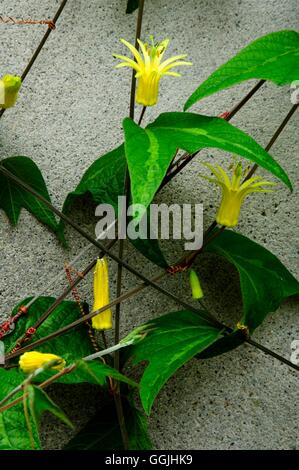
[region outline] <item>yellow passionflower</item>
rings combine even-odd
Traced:
[[[62,370],[65,366],[66,363],[64,359],[54,354],[47,353],[43,353],[36,351],[31,351],[25,353],[20,356],[19,362],[19,366],[21,370],[27,374],[29,374],[33,372],[37,369],[43,366],[47,363],[55,360],[60,363],[50,368],[56,370]]]
[[[138,79],[136,97],[136,102],[145,106],[152,106],[156,104],[158,100],[159,83],[160,79],[163,75],[168,75],[177,77],[181,74],[170,70],[175,67],[180,66],[188,66],[193,64],[190,62],[180,60],[187,57],[187,54],[183,54],[171,57],[161,63],[161,61],[170,41],[167,39],[155,44],[151,36],[151,45],[144,43],[138,39],[138,43],[140,47],[143,57],[141,55],[134,46],[125,40],[121,39],[122,43],[129,48],[133,55],[135,60],[125,56],[114,54],[115,57],[123,61],[116,66],[116,68],[127,67],[133,68],[136,72],[136,78]]]
[[[252,177],[241,183],[242,175],[242,166],[240,162],[235,166],[231,180],[225,171],[218,165],[213,166],[206,163],[205,166],[207,166],[216,178],[212,178],[201,175],[200,176],[220,187],[222,191],[222,198],[220,206],[216,216],[216,222],[227,227],[232,227],[237,226],[242,204],[245,198],[251,193],[256,192],[260,192],[264,193],[273,191],[273,190],[261,188],[262,186],[269,185],[274,185],[276,184],[268,181],[259,181],[263,178],[259,176]]]
[[[0,81],[0,108],[6,109],[11,107],[15,105],[18,95],[18,93],[22,83],[20,77],[16,76],[9,75],[5,75]]]
[[[109,296],[109,279],[108,266],[106,258],[101,258],[97,260],[97,261],[94,273],[94,297],[93,312],[105,306],[110,303]],[[112,328],[112,312],[110,308],[102,312],[92,318],[92,324],[93,328],[100,330],[106,330]]]

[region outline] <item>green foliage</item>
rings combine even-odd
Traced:
[[[128,0],[127,4],[126,13],[129,14],[133,13],[139,6],[139,0]]]
[[[204,359],[214,357],[225,353],[235,349],[245,342],[245,337],[243,333],[238,330],[228,334],[227,334],[216,341],[210,346],[195,357],[198,359]]]
[[[95,205],[102,204],[111,204],[115,211],[116,217],[118,212],[118,196],[124,195],[124,189],[126,162],[124,151],[124,144],[104,155],[98,159],[87,169],[75,190],[69,193],[64,203],[62,212],[66,214],[69,212],[75,200],[81,199],[87,196],[91,197],[92,200]],[[137,239],[130,242],[146,257],[154,263],[162,267],[167,267],[167,264],[161,251],[157,240],[149,240]],[[65,225],[62,219],[59,225],[59,234],[62,239],[64,238],[64,231]]]
[[[29,394],[27,398],[30,412],[34,422],[37,429],[39,429],[40,424],[43,412],[49,412],[61,420],[65,424],[74,430],[74,426],[65,414],[52,400],[43,390],[35,386],[30,385],[26,387],[25,392]]]
[[[140,384],[140,396],[145,412],[149,414],[154,401],[162,387],[175,371],[197,354],[204,350],[218,339],[222,335],[222,330],[217,329],[202,316],[190,311],[180,311],[167,314],[152,320],[147,323],[147,333],[143,340],[134,345],[130,350],[134,364],[143,361],[149,362],[143,374]]]
[[[1,172],[0,173],[0,208],[4,210],[11,223],[15,226],[19,219],[21,209],[24,208],[34,215],[36,219],[50,228],[56,234],[58,227],[54,214],[45,204],[41,202],[34,196],[19,186]],[[50,202],[50,197],[43,177],[38,167],[30,158],[22,156],[17,156],[1,160],[1,165],[16,176],[24,181]]]
[[[140,238],[136,238],[135,240],[131,239],[130,240],[134,247],[139,251],[151,261],[158,266],[164,269],[168,268],[168,264],[160,248],[158,240],[149,238],[150,232],[148,229],[148,238],[144,239]],[[144,215],[147,219],[147,226],[149,230],[150,224],[149,210]],[[138,228],[137,231],[138,234]]]
[[[37,347],[36,350],[47,353],[52,353],[62,357],[69,363],[82,358],[94,352],[85,325],[81,325],[67,333],[51,340]],[[43,337],[78,319],[81,315],[80,311],[76,302],[70,301],[63,301],[39,328],[33,338],[33,341]],[[4,337],[4,341],[6,352],[13,348],[16,342],[37,319],[52,305],[55,300],[53,297],[39,297],[31,306],[27,315],[20,318],[13,333]],[[60,377],[59,382],[66,383],[77,383],[84,382],[86,378],[84,374],[81,378],[79,372]],[[38,382],[54,374],[54,372],[47,371],[38,376]],[[20,305],[26,304],[29,299],[25,299],[13,309],[12,315],[16,313]],[[87,305],[84,306],[87,314]]]
[[[91,383],[102,386],[105,385],[107,377],[111,377],[121,382],[127,383],[129,385],[133,387],[138,387],[138,384],[132,380],[122,374],[115,369],[105,364],[98,359],[86,362],[81,360],[76,362],[76,369],[71,374],[71,378],[72,382],[86,382]],[[77,379],[75,381],[74,376],[77,375]]]
[[[156,120],[144,130],[127,117],[123,123],[125,135],[125,150],[131,181],[131,187],[133,203],[142,204],[146,207],[151,203],[166,174],[168,168],[178,148],[183,149],[191,154],[203,148],[216,148],[242,156],[256,163],[278,177],[291,189],[291,184],[287,175],[277,162],[251,137],[222,119],[189,113],[174,113],[162,113]]]
[[[67,214],[76,199],[79,199],[85,196],[90,196],[95,204],[111,204],[117,213],[118,196],[124,195],[125,168],[126,164],[124,153],[124,146],[122,145],[97,159],[85,172],[75,190],[69,193],[64,203],[62,212]],[[63,231],[64,225],[63,220],[60,223],[60,230]]]
[[[88,355],[94,352],[87,333],[86,325],[82,325],[67,333],[37,347],[37,351],[52,353],[65,358],[68,362],[76,360]],[[79,318],[81,314],[77,303],[73,301],[63,301],[41,325],[32,339],[35,340],[41,338],[69,324]],[[28,328],[34,324],[37,320],[54,302],[56,298],[50,297],[39,297],[30,307],[27,315],[23,315],[18,321],[15,329],[12,334],[4,337],[4,342],[7,353],[12,348],[17,340],[25,333]],[[19,306],[27,303],[30,297],[17,304],[12,313],[13,316],[18,310]],[[87,304],[83,304],[84,308],[87,314],[88,312]]]
[[[152,449],[147,427],[147,419],[137,408],[128,391],[130,387],[138,387],[145,414],[149,415],[155,399],[166,382],[175,372],[193,357],[201,359],[217,356],[240,346],[246,339],[242,326],[251,333],[259,326],[269,313],[275,311],[285,299],[299,293],[299,283],[280,261],[271,252],[240,234],[226,230],[208,244],[205,251],[223,256],[238,269],[243,301],[243,314],[239,325],[228,335],[228,329],[216,326],[206,311],[195,312],[186,310],[169,313],[149,321],[133,330],[120,342],[131,344],[121,358],[121,365],[129,358],[135,364],[145,361],[144,371],[139,385],[99,359],[86,362],[81,359],[94,352],[85,323],[35,348],[40,351],[55,354],[64,358],[68,365],[75,363],[75,368],[57,380],[67,385],[85,382],[106,388],[108,376],[121,383],[121,397],[130,450]],[[144,129],[127,117],[123,122],[125,143],[98,159],[87,169],[75,190],[69,193],[63,205],[63,213],[68,213],[76,200],[87,197],[95,204],[111,204],[118,215],[118,198],[125,194],[125,180],[128,165],[132,203],[144,205],[146,211],[160,187],[178,150],[182,149],[191,154],[205,148],[216,148],[250,160],[270,172],[292,189],[288,176],[276,161],[252,138],[223,119],[195,114],[174,112],[162,114]],[[185,105],[185,111],[200,99],[249,79],[269,80],[278,85],[287,84],[299,79],[299,33],[292,31],[280,31],[260,38],[242,50],[232,59],[218,69],[190,96]],[[68,418],[43,390],[27,381],[22,402],[0,414],[0,450],[24,450],[41,447],[38,432],[43,413],[50,412],[69,426],[74,427]],[[123,443],[114,401],[103,392],[102,409],[67,445],[67,450],[123,450]],[[13,225],[17,224],[22,207],[33,214],[37,220],[46,225],[64,242],[64,221],[58,224],[52,211],[35,197],[20,187],[0,172],[0,205]],[[25,182],[50,202],[50,198],[43,176],[35,163],[27,157],[18,156],[2,160],[0,164]],[[33,342],[68,325],[82,315],[76,302],[62,301],[37,330]],[[17,341],[56,300],[51,297],[40,297],[30,306],[28,314],[19,319],[13,332],[4,337],[6,352],[11,351]],[[158,240],[131,240],[134,246],[149,259],[162,268],[167,268],[167,263],[160,249]],[[0,369],[0,401],[27,377],[17,368]],[[202,295],[198,279],[191,272],[191,285],[194,297],[198,299]],[[128,0],[126,13],[131,13],[139,7],[139,0]],[[40,383],[58,371],[48,370],[33,380]],[[148,211],[137,215],[132,222],[140,222],[142,216],[149,217]],[[13,309],[13,316],[21,305],[28,303],[26,298]],[[30,412],[29,418],[24,416],[24,408]],[[83,304],[84,311],[88,313],[88,304]],[[21,397],[22,390],[13,397]]]
[[[115,409],[114,402],[107,397],[102,399],[103,405],[101,409],[88,423],[66,446],[64,450],[101,450],[105,451],[114,450],[124,450],[117,415]],[[147,430],[147,421],[143,414],[139,411],[131,400],[123,399],[124,415],[130,443],[129,450],[149,450],[153,448]]]
[[[295,31],[289,31],[285,30],[269,34],[256,40],[243,49],[234,57],[211,74],[209,78],[202,83],[189,98],[186,103],[184,109],[186,110],[201,99],[219,91],[237,84],[243,81],[251,79],[260,79],[269,80],[278,85],[283,85],[291,83],[299,78],[299,33]]]
[[[216,253],[225,258],[236,267],[239,273],[241,289],[243,301],[243,315],[240,323],[246,325],[251,332],[261,324],[269,312],[274,312],[285,299],[299,293],[299,284],[293,276],[279,260],[278,258],[266,249],[248,238],[238,233],[227,230],[222,233],[205,247],[207,251]]]
[[[1,413],[0,414],[0,450],[31,450],[31,445],[30,436],[28,432],[27,426],[24,415],[23,406],[21,403]],[[0,401],[12,390],[24,380],[23,374],[16,369],[6,370],[0,367]],[[36,426],[32,422],[32,428],[35,447],[36,449],[40,449],[40,443]]]
[[[38,346],[36,350],[47,353],[52,353],[62,357],[67,361],[68,365],[77,361],[77,368],[71,373],[61,377],[57,382],[69,384],[87,382],[99,385],[105,385],[107,375],[136,387],[136,383],[121,374],[116,370],[104,364],[99,360],[90,361],[87,363],[79,360],[84,357],[94,353],[87,330],[86,325],[82,325],[65,334],[57,337]],[[63,301],[53,312],[38,329],[32,340],[36,340],[45,336],[69,324],[79,318],[81,314],[76,302],[70,301]],[[31,306],[27,315],[20,318],[13,333],[4,337],[4,341],[6,352],[13,348],[16,342],[26,331],[54,302],[56,298],[48,297],[40,297]],[[56,373],[55,371],[48,371],[38,375],[38,382],[42,381]],[[13,309],[12,316],[16,313],[20,305],[26,304],[29,299],[25,299]],[[83,305],[87,314],[89,312],[86,304]]]

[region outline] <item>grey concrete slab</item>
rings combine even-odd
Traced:
[[[133,41],[136,15],[124,16],[125,1],[70,0],[59,22],[23,86],[17,107],[7,112],[1,121],[1,138],[0,156],[25,155],[32,157],[42,170],[54,203],[60,208],[68,192],[76,186],[83,171],[98,157],[117,145],[122,139],[121,120],[128,112],[130,73],[114,69],[113,52],[121,52],[120,36]],[[162,391],[154,406],[150,421],[150,432],[157,449],[293,449],[298,447],[298,380],[294,371],[249,346],[245,346],[221,357],[199,362],[194,360],[179,370]],[[194,66],[185,70],[181,79],[166,78],[162,83],[159,106],[148,110],[145,121],[149,121],[162,111],[181,110],[185,100],[202,80],[211,72],[249,42],[264,34],[282,29],[298,29],[299,19],[298,2],[294,0],[218,0],[214,1],[190,0],[146,0],[143,37],[153,34],[160,39],[171,38],[170,54],[189,52]],[[62,267],[62,261],[77,253],[86,243],[71,230],[66,230],[71,249],[64,251],[52,235],[23,210],[18,227],[11,228],[4,213],[0,214],[1,275],[0,280],[1,317],[5,316],[19,299],[38,292]],[[292,195],[281,185],[273,195],[256,195],[246,202],[238,229],[275,253],[296,276],[298,263],[295,250],[297,226],[296,217],[298,197],[295,190]],[[249,133],[264,146],[290,108],[289,87],[278,88],[267,83],[232,122]],[[221,317],[233,324],[242,309],[236,275],[227,264],[204,258],[196,263],[203,279],[207,304]],[[43,33],[44,26],[0,26],[0,73],[21,73]],[[158,201],[203,202],[205,209],[205,226],[213,219],[219,199],[217,191],[198,177],[199,165],[195,162],[158,195]],[[255,338],[286,357],[290,356],[290,341],[299,338],[299,327],[297,309],[294,301],[288,301],[256,331]],[[149,290],[123,306],[122,333],[129,331],[136,324],[177,307],[164,297]],[[82,426],[94,411],[96,394],[93,387],[81,386],[70,392],[64,387],[53,390],[54,396]],[[272,154],[281,163],[295,184],[298,173],[298,118],[296,114],[273,148]],[[60,2],[56,0],[2,0],[0,14],[17,17],[50,18]],[[251,86],[247,83],[208,98],[195,106],[194,111],[212,115],[229,108],[239,100]],[[46,449],[60,448],[69,437],[56,420],[49,418],[43,425],[43,442]],[[89,209],[84,206],[73,216],[92,232],[94,220]],[[127,246],[126,256],[148,274],[156,270]],[[165,283],[186,298],[186,289],[174,278]],[[80,288],[81,297],[91,300],[91,277]],[[228,155],[210,151],[201,153],[203,161],[212,153],[223,163]],[[62,281],[47,294],[59,293],[64,285]],[[81,268],[96,252],[93,248],[82,261]],[[125,279],[125,286],[132,286],[135,281],[129,274]],[[111,267],[111,281],[114,293],[115,283],[115,267]],[[217,268],[216,285],[211,285],[214,269]],[[170,255],[170,244],[165,245]]]

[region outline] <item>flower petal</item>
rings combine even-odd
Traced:
[[[126,46],[127,46],[132,53],[136,60],[139,65],[141,66],[143,65],[143,61],[141,56],[137,49],[134,46],[124,39],[121,39],[121,42]]]

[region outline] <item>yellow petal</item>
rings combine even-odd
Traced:
[[[179,55],[173,56],[167,59],[160,64],[160,67],[163,68],[171,64],[172,63],[185,58],[189,55],[187,54],[181,54]]]
[[[162,68],[160,66],[160,70],[163,74],[164,73],[168,71],[174,67],[183,66],[190,66],[194,65],[190,62],[182,61],[177,61],[179,62],[174,62],[174,63]]]
[[[141,67],[143,65],[143,61],[141,56],[137,49],[134,46],[124,39],[121,39],[121,42],[128,47],[130,51],[131,51],[137,62]]]
[[[147,51],[143,42],[139,39],[137,39],[137,41],[139,45],[144,57],[144,61],[145,65],[148,65],[150,62],[150,57]]]

